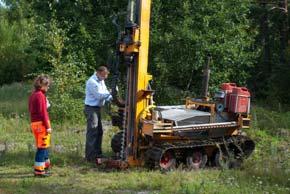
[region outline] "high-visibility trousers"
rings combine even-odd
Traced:
[[[46,148],[50,147],[51,134],[49,133],[47,133],[45,126],[44,126],[42,121],[38,121],[40,122],[32,122],[31,124],[31,128],[35,138],[35,143],[37,148]]]
[[[34,167],[34,174],[37,175],[45,174],[50,168],[50,161],[48,157],[48,148],[38,148],[36,153]]]

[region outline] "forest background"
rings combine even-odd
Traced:
[[[199,95],[202,81],[202,69],[209,55],[211,56],[211,68],[210,91],[215,92],[222,82],[233,82],[249,88],[255,101],[272,102],[267,105],[289,104],[290,92],[288,85],[290,77],[289,17],[287,0],[266,1],[240,0],[221,0],[217,1],[203,0],[164,1],[160,0],[153,0],[150,37],[149,73],[153,74],[152,87],[156,90],[155,97],[157,104],[166,104],[183,103],[185,97]],[[51,109],[52,115],[57,116],[58,120],[77,119],[83,102],[85,80],[91,75],[97,66],[113,64],[117,31],[112,21],[114,15],[120,14],[119,20],[122,25],[125,16],[119,13],[126,11],[127,0],[48,0],[44,1],[36,0],[2,0],[0,8],[0,85],[31,80],[40,73],[45,73],[51,75],[54,81],[50,98],[54,103]]]

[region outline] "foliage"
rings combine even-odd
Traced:
[[[255,58],[258,54],[257,50],[253,50],[253,43],[256,32],[254,29],[250,30],[250,21],[247,17],[249,10],[249,1],[219,1],[175,1],[176,2],[156,0],[153,5],[152,27],[151,32],[152,36],[151,47],[151,70],[155,79],[155,87],[159,90],[158,99],[168,91],[163,89],[170,87],[177,87],[183,91],[199,93],[201,82],[201,78],[203,65],[207,62],[208,54],[213,59],[210,65],[211,71],[210,89],[212,91],[218,87],[220,83],[229,81],[244,84],[249,77],[249,71],[254,65]]]
[[[0,21],[0,59],[1,63],[0,72],[0,85],[11,82],[11,80],[16,81],[22,81],[27,73],[30,73],[32,69],[34,64],[30,62],[30,58],[26,52],[29,47],[29,44],[31,40],[29,28],[30,24],[24,20],[18,23],[16,22],[9,23],[7,19],[3,18]]]
[[[120,1],[114,0],[106,1],[102,0],[94,1],[89,0],[71,1],[66,0],[62,1],[31,1],[31,8],[34,12],[33,17],[37,18],[38,24],[46,24],[54,20],[61,29],[66,31],[67,40],[65,40],[64,55],[71,53],[74,53],[82,63],[88,64],[86,71],[86,73],[91,74],[93,69],[94,69],[101,64],[107,64],[108,56],[115,42],[115,34],[114,27],[111,21],[113,19],[110,17],[114,12],[118,12],[121,9],[125,8],[127,1]]]
[[[280,9],[272,9],[271,5],[256,4],[249,0],[216,1],[204,0],[163,1],[159,0],[154,0],[152,4],[150,51],[150,72],[154,75],[153,87],[156,91],[155,98],[159,104],[168,104],[179,103],[186,95],[195,96],[200,93],[202,67],[206,62],[209,54],[211,58],[211,67],[210,92],[215,91],[222,82],[236,82],[240,85],[245,85],[250,88],[255,96],[286,103],[290,93],[287,84],[289,80],[289,46],[286,41],[282,41],[282,32],[286,30],[285,25],[287,14],[283,14]],[[101,64],[110,63],[116,39],[116,31],[112,23],[112,16],[116,13],[120,13],[126,10],[127,0],[75,0],[49,1],[27,0],[4,0],[6,6],[0,6],[0,15],[3,32],[0,33],[0,40],[6,41],[2,46],[0,52],[5,58],[1,64],[0,73],[0,84],[23,80],[27,78],[32,78],[35,74],[53,71],[53,66],[47,55],[54,52],[48,39],[52,21],[60,29],[65,32],[62,51],[63,63],[67,62],[71,59],[87,66],[77,65],[86,75],[90,75],[95,67]],[[182,94],[177,97],[176,92]],[[13,35],[17,38],[8,38]]]
[[[259,46],[262,49],[258,60],[254,68],[251,72],[251,77],[248,82],[252,82],[251,87],[255,94],[260,99],[267,99],[267,101],[272,101],[289,104],[289,97],[290,91],[288,86],[290,69],[290,60],[289,27],[290,15],[284,9],[283,3],[288,1],[280,1],[279,4],[263,4],[262,2],[255,4],[251,7],[251,12],[250,17],[253,18],[253,26],[258,27],[259,31],[259,35],[257,36],[255,45]],[[289,2],[288,4],[288,11],[289,9]]]
[[[60,121],[69,120],[78,122],[83,116],[82,112],[83,104],[82,99],[84,95],[84,89],[85,75],[83,70],[86,67],[84,63],[78,61],[78,59],[74,53],[71,53],[63,57],[64,44],[67,37],[64,30],[57,27],[56,23],[52,20],[51,24],[47,39],[50,43],[52,52],[48,54],[48,60],[51,64],[52,68],[51,74],[53,79],[53,89],[51,99],[52,104],[51,111],[52,119],[56,121]]]

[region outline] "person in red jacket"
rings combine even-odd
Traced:
[[[49,88],[50,80],[48,76],[44,75],[40,75],[35,79],[34,84],[34,90],[31,95],[29,99],[29,108],[31,123],[31,128],[34,135],[37,149],[35,158],[34,171],[34,175],[44,177],[49,175],[48,171],[50,167],[49,153],[48,149],[50,145],[51,128],[49,116],[47,110],[49,103],[45,95]]]

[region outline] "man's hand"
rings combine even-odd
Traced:
[[[104,100],[107,102],[111,102],[113,98],[112,95],[110,95]]]
[[[51,133],[53,131],[51,130],[53,129],[49,128],[45,130],[48,132],[46,133]]]

